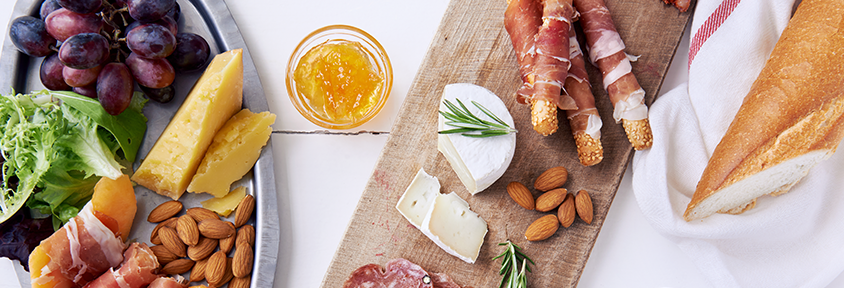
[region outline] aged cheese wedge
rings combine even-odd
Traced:
[[[241,201],[246,195],[246,188],[243,186],[239,186],[233,190],[224,197],[218,198],[212,198],[201,202],[202,207],[210,210],[215,212],[223,217],[228,217],[231,212],[235,210],[235,209]]]
[[[468,263],[475,263],[487,232],[487,223],[476,213],[470,210],[468,203],[455,193],[446,194],[440,194],[436,197],[432,206],[425,218],[422,225],[421,231],[446,252]]]
[[[438,134],[438,149],[445,157],[463,184],[471,194],[475,194],[487,188],[503,175],[510,163],[515,152],[516,136],[513,132],[506,135],[483,138],[475,138],[463,136],[459,134]],[[471,84],[459,83],[446,85],[443,91],[440,111],[449,111],[442,102],[448,100],[456,104],[458,98],[475,115],[483,119],[493,121],[470,102],[477,102],[488,109],[511,127],[515,127],[512,117],[501,99],[486,88]],[[455,128],[445,124],[445,118],[440,114],[438,127],[440,131]]]
[[[228,194],[232,183],[242,178],[254,165],[260,155],[262,147],[266,145],[272,131],[271,125],[274,123],[276,116],[269,112],[254,113],[247,109],[243,109],[232,117],[215,136],[187,189],[188,192],[197,193],[206,192],[218,197],[223,197]]]
[[[214,136],[228,119],[241,109],[242,101],[243,71],[242,50],[237,49],[222,53],[216,56],[196,83],[182,105],[132,177],[133,181],[162,195],[177,199],[184,193]]]
[[[411,183],[397,203],[396,208],[411,224],[420,229],[426,216],[433,204],[436,197],[440,195],[440,184],[437,178],[426,173],[424,169],[420,169]]]

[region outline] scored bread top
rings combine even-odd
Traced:
[[[824,149],[833,152],[842,138],[844,127],[840,118],[844,108],[844,53],[844,0],[804,0],[783,32],[765,66],[756,80],[725,135],[713,153],[684,215],[687,221],[709,215],[692,215],[698,203],[721,189],[767,168],[810,151]],[[735,207],[719,207],[727,210]]]

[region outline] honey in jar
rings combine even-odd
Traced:
[[[300,98],[317,117],[333,123],[353,123],[361,120],[377,105],[382,94],[383,84],[386,78],[383,71],[379,70],[372,55],[358,42],[346,40],[331,40],[314,46],[302,56],[296,65],[294,73],[295,85]]]

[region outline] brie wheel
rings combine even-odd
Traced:
[[[516,141],[515,132],[505,135],[483,138],[468,137],[458,134],[438,134],[438,149],[445,157],[463,184],[471,194],[475,194],[487,188],[503,175],[512,160],[515,151]],[[482,105],[511,127],[515,127],[513,119],[503,102],[499,97],[484,87],[465,83],[446,85],[443,91],[440,107],[440,111],[449,111],[444,104],[445,99],[457,105],[457,98],[475,115],[487,121],[494,121],[476,107],[470,102],[474,101]],[[456,128],[445,124],[445,118],[440,114],[438,124],[439,131]]]

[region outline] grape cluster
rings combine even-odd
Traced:
[[[40,7],[40,18],[25,16],[14,19],[10,25],[9,37],[20,51],[32,57],[44,57],[39,73],[42,84],[49,90],[70,90],[99,100],[106,112],[113,115],[121,114],[128,106],[136,83],[149,98],[159,102],[167,102],[173,99],[175,92],[173,82],[177,72],[198,70],[204,66],[209,57],[210,49],[206,40],[200,36],[192,33],[178,33],[178,22],[181,12],[179,4],[174,0],[45,0]]]

